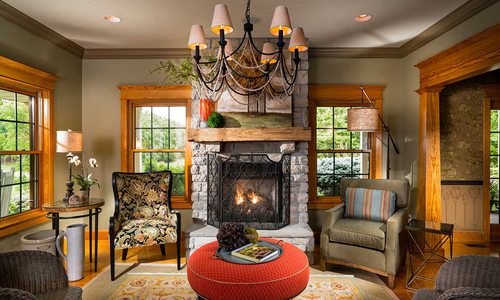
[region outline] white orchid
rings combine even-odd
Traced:
[[[94,158],[90,158],[89,160],[89,164],[91,168],[96,168],[98,167],[97,160]]]
[[[74,156],[70,158],[69,162],[75,165],[75,166],[79,166],[81,163],[81,162],[78,156]]]

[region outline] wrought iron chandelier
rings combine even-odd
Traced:
[[[211,29],[212,33],[219,34],[218,51],[216,57],[207,57],[202,61],[200,51],[208,47],[202,25],[198,24],[192,25],[188,44],[188,48],[194,50],[195,71],[198,76],[198,81],[207,97],[215,101],[219,99],[221,93],[227,91],[234,99],[236,95],[261,98],[264,94],[273,97],[280,95],[284,98],[292,94],[297,77],[300,60],[299,53],[308,49],[303,29],[299,27],[292,29],[287,7],[283,6],[276,7],[269,31],[273,36],[277,36],[277,43],[264,43],[262,49],[258,48],[252,37],[253,26],[250,14],[250,0],[246,0],[246,22],[243,27],[245,34],[233,51],[231,41],[225,37],[234,30],[229,13],[225,4],[219,4],[215,6]],[[284,37],[292,34],[287,48],[292,54],[292,63],[288,66],[284,51],[285,45]]]

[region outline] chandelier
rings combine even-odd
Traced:
[[[261,50],[257,47],[252,35],[253,27],[250,14],[250,0],[247,0],[245,16],[246,22],[243,26],[244,35],[237,46],[233,48],[231,40],[226,38],[234,29],[226,4],[217,4],[215,7],[211,27],[212,32],[219,35],[218,48],[217,54],[213,56],[207,56],[202,60],[200,51],[208,47],[202,25],[198,24],[192,25],[188,44],[188,48],[194,50],[194,67],[198,78],[198,82],[206,96],[215,101],[219,99],[221,94],[226,91],[235,99],[236,95],[245,96],[254,96],[258,99],[265,95],[274,97],[279,95],[283,98],[292,95],[300,61],[299,53],[308,49],[303,29],[299,27],[292,29],[291,23],[287,8],[283,6],[276,7],[269,31],[273,36],[277,36],[277,42],[273,43],[269,42],[264,43]],[[287,60],[284,49],[285,45],[284,37],[292,34],[287,49],[292,53],[291,61]]]

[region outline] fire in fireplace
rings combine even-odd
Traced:
[[[278,229],[289,224],[290,218],[290,155],[242,154],[225,155],[221,154],[208,154],[208,195],[207,220],[208,224],[218,227],[230,222],[239,222],[258,229]]]

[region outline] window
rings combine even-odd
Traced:
[[[185,174],[186,168],[185,160],[186,132],[186,106],[175,106],[160,104],[160,106],[135,106],[135,113],[134,129],[135,137],[135,146],[133,150],[134,156],[134,171],[139,172],[144,172],[166,170],[172,171],[173,175],[173,180],[172,195],[177,196],[184,196],[186,178]]]
[[[340,203],[340,180],[345,177],[354,178],[379,178],[381,171],[381,133],[352,132],[347,130],[347,112],[349,108],[369,105],[368,101],[361,102],[360,85],[309,85],[309,113],[313,139],[309,145],[309,209],[328,209]],[[381,113],[382,105],[382,96],[383,86],[364,86],[373,103]]]
[[[191,86],[118,86],[121,92],[122,110],[122,171],[131,172],[143,172],[169,170],[173,172],[172,201],[173,209],[191,208],[190,198],[191,194],[190,187],[191,150],[190,145],[187,141],[187,130],[190,126],[190,108]]]
[[[490,203],[489,207],[490,213],[490,224],[500,224],[500,192],[499,188],[500,176],[500,163],[499,165],[500,157],[499,147],[500,133],[500,129],[499,120],[500,110],[496,109],[491,109],[490,112],[490,181]]]
[[[361,178],[369,178],[370,172],[370,165],[369,134],[361,132],[351,132],[347,130],[347,111],[350,107],[337,106],[335,107],[327,107],[321,106],[316,108],[316,157],[311,159],[316,159],[317,163],[316,172],[316,195],[321,197],[324,196],[339,196],[340,192],[340,179],[344,177]]]
[[[38,208],[38,161],[40,153],[38,146],[38,142],[35,126],[38,105],[33,95],[29,95],[14,91],[4,89],[0,89],[0,169],[1,173],[0,194],[0,217],[5,217]]]
[[[56,76],[16,62],[0,56],[0,222],[0,237],[5,236],[48,221],[42,209],[43,204],[53,200],[53,144],[55,146],[53,122],[53,96]]]

